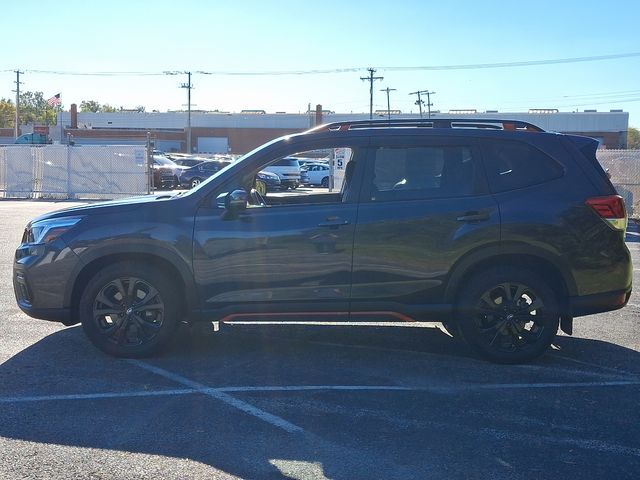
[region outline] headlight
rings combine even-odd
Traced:
[[[23,243],[31,243],[35,244],[48,243],[53,241],[77,224],[83,217],[62,217],[37,221],[31,224],[27,229],[23,238]]]

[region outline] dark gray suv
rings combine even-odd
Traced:
[[[169,343],[178,322],[294,320],[313,322],[439,321],[488,360],[506,363],[529,361],[546,351],[559,328],[571,334],[573,317],[622,308],[631,294],[632,265],[625,241],[626,207],[595,158],[597,142],[590,138],[547,133],[532,125],[516,121],[441,119],[425,121],[346,122],[321,126],[306,132],[277,139],[251,152],[185,194],[144,197],[72,208],[41,216],[28,224],[15,257],[14,286],[19,307],[30,316],[71,325],[80,322],[92,343],[109,354],[133,357],[150,355]],[[333,188],[288,192],[263,198],[253,189],[257,172],[287,156],[332,156]]]

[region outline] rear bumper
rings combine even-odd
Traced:
[[[632,290],[630,286],[629,289],[584,296],[574,297],[569,297],[569,306],[571,310],[571,316],[576,317],[615,310],[625,307],[629,300]]]

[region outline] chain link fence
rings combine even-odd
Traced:
[[[0,146],[0,198],[111,199],[149,193],[149,177],[147,171],[147,150],[141,146],[113,146],[109,145],[81,146],[52,145],[38,146],[12,146]],[[597,151],[597,157],[602,166],[609,171],[613,184],[624,199],[629,216],[636,219],[640,219],[640,150],[603,150]]]
[[[81,146],[47,145],[45,146],[10,146],[0,147],[0,198],[100,199],[112,199],[148,193],[147,152],[143,146]]]
[[[603,167],[608,170],[612,181],[618,192],[624,199],[629,217],[636,219],[640,219],[640,150],[597,150],[597,159]]]

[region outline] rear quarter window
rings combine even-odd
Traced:
[[[484,161],[490,189],[495,193],[518,189],[548,182],[563,176],[564,172],[563,166],[547,154],[528,144],[521,142],[501,141],[491,143],[484,146]]]

